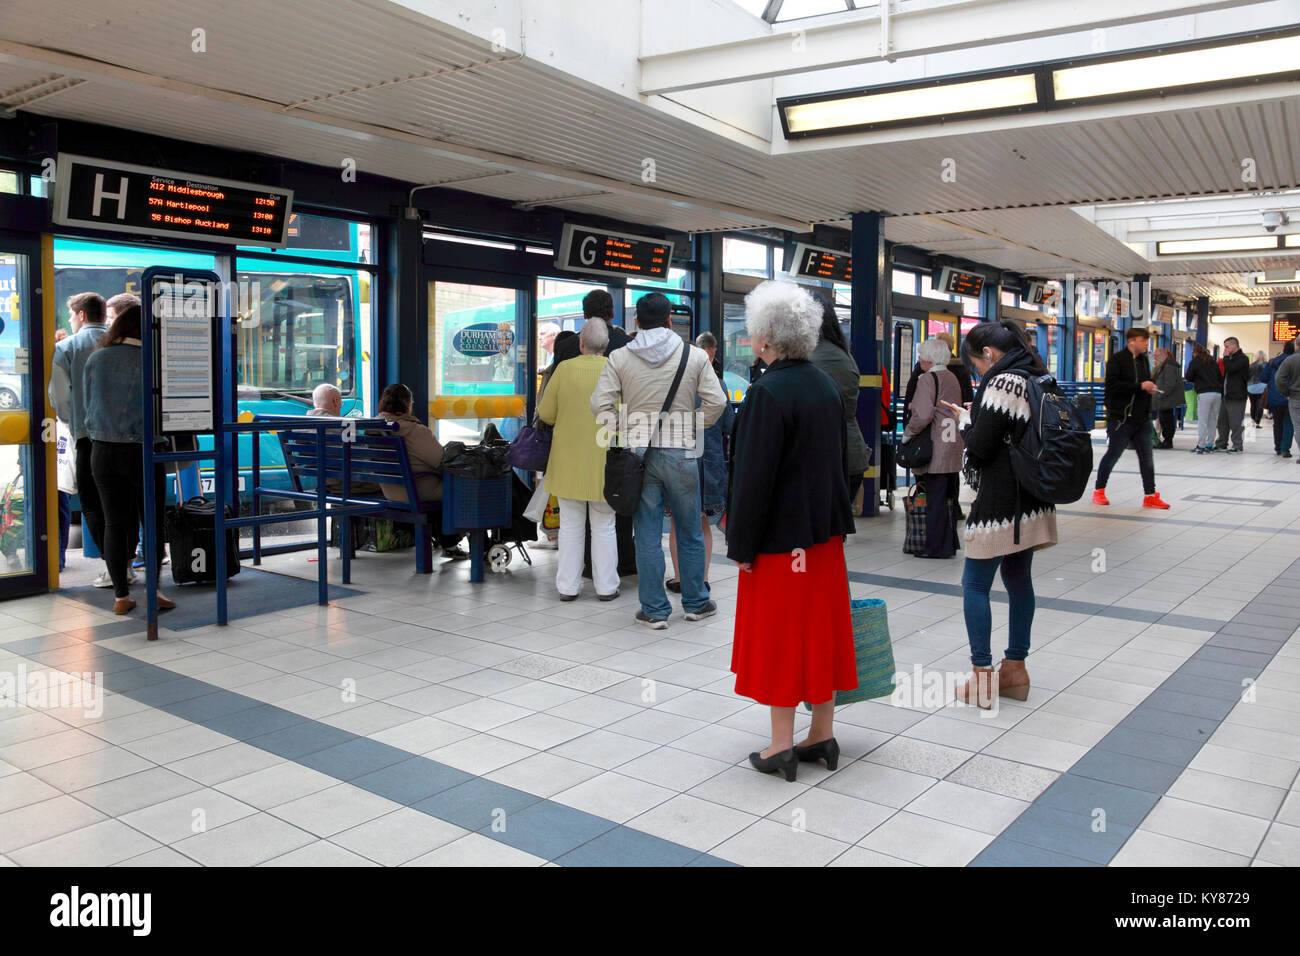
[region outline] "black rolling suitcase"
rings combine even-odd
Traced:
[[[216,581],[215,528],[215,503],[202,497],[194,497],[167,513],[165,521],[166,537],[171,558],[172,577],[176,584],[197,583],[212,583]],[[240,569],[239,558],[238,528],[231,528],[226,531],[226,573],[228,578],[238,574]],[[226,518],[234,518],[232,507],[225,505]]]

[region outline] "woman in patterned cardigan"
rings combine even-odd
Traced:
[[[957,689],[957,700],[989,709],[996,695],[1025,701],[1030,686],[1024,661],[1030,648],[1030,634],[1035,605],[1031,573],[1032,552],[1058,543],[1054,505],[1036,499],[1017,484],[1008,447],[1020,438],[1030,420],[1026,378],[1047,373],[1039,355],[1029,349],[1017,324],[1007,322],[978,324],[965,336],[962,353],[982,380],[970,409],[945,402],[958,419],[959,429],[967,447],[963,475],[977,493],[965,526],[964,611],[972,662],[972,679]],[[1009,597],[1009,644],[999,671],[992,668],[990,588],[999,569]]]

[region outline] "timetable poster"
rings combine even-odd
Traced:
[[[209,431],[214,429],[214,406],[212,380],[214,358],[213,339],[213,320],[214,290],[209,283],[193,281],[181,283],[171,280],[156,280],[153,288],[154,316],[159,341],[158,376],[160,416],[159,427],[162,433]]]

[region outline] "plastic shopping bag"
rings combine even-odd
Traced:
[[[75,459],[75,453],[69,428],[61,421],[56,420],[57,470],[57,487],[59,491],[69,494],[77,494]]]
[[[528,520],[540,524],[546,511],[549,497],[545,490],[545,477],[543,473],[537,481],[528,504],[523,513]]]

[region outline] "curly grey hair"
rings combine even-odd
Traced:
[[[953,359],[953,354],[949,345],[937,336],[925,340],[917,348],[916,352],[918,360],[925,361],[942,366],[947,364]]]
[[[609,331],[608,326],[604,320],[599,318],[588,318],[584,323],[579,333],[580,346],[593,354],[602,354],[609,343]]]
[[[784,357],[794,359],[808,359],[817,345],[821,322],[822,308],[806,289],[790,281],[770,280],[759,284],[745,299],[746,329],[751,337],[765,340],[775,352]]]

